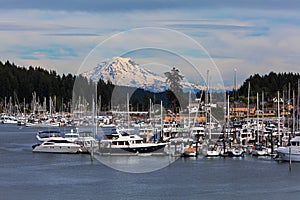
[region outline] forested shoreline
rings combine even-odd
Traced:
[[[60,108],[64,110],[70,111],[70,106],[72,99],[72,94],[73,88],[76,78],[82,79],[81,84],[85,84],[87,88],[91,88],[92,83],[84,77],[77,77],[71,74],[58,75],[53,69],[49,71],[40,67],[35,67],[31,66],[27,67],[20,67],[8,61],[4,63],[0,62],[0,110],[3,111],[4,105],[10,101],[14,104],[24,102],[27,104],[31,103],[34,93],[37,99],[42,102],[45,97],[47,99],[55,97],[57,100],[56,111]],[[298,83],[300,79],[299,73],[292,73],[288,72],[282,73],[269,72],[271,73],[264,75],[255,74],[246,79],[241,86],[236,92],[239,101],[245,101],[249,91],[250,93],[252,103],[255,103],[256,93],[264,93],[267,101],[277,96],[277,91],[288,96],[288,91],[295,91],[295,94],[298,95]],[[154,93],[140,89],[125,87],[121,87],[122,90],[136,90],[135,95],[131,98],[132,104],[136,110],[143,110],[148,109],[148,102],[143,102],[147,99],[151,98],[158,103],[162,100],[166,100],[166,93]],[[98,83],[97,88],[98,95],[101,96],[101,103],[103,110],[110,110],[111,95],[115,87],[111,82],[105,82],[101,79]],[[233,92],[229,91],[233,102]]]

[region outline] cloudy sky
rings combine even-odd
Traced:
[[[300,72],[300,12],[300,1],[264,0],[241,1],[233,0],[212,0],[208,1],[196,0],[183,1],[173,0],[152,0],[147,1],[135,0],[104,0],[100,1],[92,0],[0,0],[0,59],[3,63],[8,60],[22,66],[39,66],[56,71],[61,74],[66,73],[76,74],[81,66],[95,49],[100,48],[99,63],[106,58],[123,55],[138,56],[128,53],[140,48],[154,46],[183,57],[189,62],[197,66],[202,65],[199,69],[202,75],[206,73],[206,67],[211,61],[220,73],[226,87],[233,85],[234,72],[236,68],[237,80],[240,85],[246,78],[255,73],[266,74],[271,71],[278,72]],[[147,51],[142,51],[143,56],[139,55],[138,62],[143,62],[141,58],[147,59]],[[123,32],[132,34],[130,38],[126,40],[121,37]],[[164,30],[163,33],[155,30]],[[189,44],[192,40],[195,44]]]

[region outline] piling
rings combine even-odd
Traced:
[[[289,147],[289,169],[290,173],[292,169],[292,165],[291,154],[291,147]]]
[[[94,151],[93,142],[91,142],[91,152],[90,153],[91,157],[91,161],[95,160],[94,159]]]

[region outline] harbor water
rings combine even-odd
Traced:
[[[196,159],[179,158],[165,167],[151,172],[143,173],[129,173],[112,168],[96,159],[92,160],[89,154],[60,154],[32,153],[32,145],[36,143],[35,135],[38,130],[37,128],[22,127],[0,124],[0,196],[2,200],[25,199],[41,199],[45,200],[52,199],[118,199],[122,200],[147,199],[220,199],[224,200],[241,199],[273,199],[300,199],[300,163],[292,163],[291,172],[289,168],[289,163],[275,161],[268,157],[256,157],[246,156],[242,158],[206,158],[201,156]],[[116,160],[120,159],[120,164],[125,158],[129,169],[130,162],[134,162],[138,159],[152,159],[152,162],[161,162],[161,158],[153,156],[128,158],[120,156],[110,158]]]

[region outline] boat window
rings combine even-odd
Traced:
[[[294,146],[299,146],[299,142],[291,142],[291,145]]]
[[[124,136],[129,136],[129,134],[125,132],[122,132],[121,135]]]

